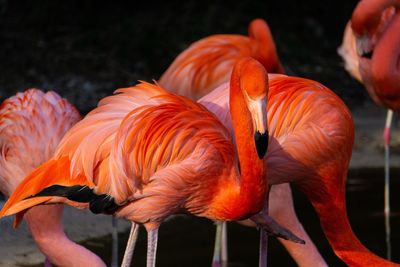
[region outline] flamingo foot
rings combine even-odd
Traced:
[[[297,243],[301,244],[305,244],[305,241],[298,237],[289,230],[282,226],[269,216],[265,214],[259,213],[260,214],[253,215],[250,219],[256,223],[258,227],[262,229],[268,233],[268,235],[278,237]]]

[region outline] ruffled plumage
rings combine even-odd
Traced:
[[[53,92],[44,93],[36,89],[29,89],[23,93],[19,93],[3,102],[0,108],[0,148],[1,152],[0,163],[0,188],[3,193],[10,195],[25,175],[44,162],[52,156],[59,142],[67,130],[73,126],[80,118],[78,111],[65,99]]]
[[[80,203],[74,203],[65,199],[47,197],[27,198],[39,193],[52,185],[89,187],[97,195],[105,194],[122,206],[132,201],[156,195],[161,189],[166,196],[169,191],[182,194],[185,190],[189,192],[208,182],[197,180],[193,181],[193,171],[197,175],[206,172],[221,176],[220,166],[231,165],[235,159],[231,136],[214,115],[197,103],[171,94],[158,86],[142,82],[136,86],[117,90],[115,95],[103,99],[96,108],[66,134],[52,160],[43,165],[28,176],[7,203],[5,209],[14,204],[7,214],[26,209],[32,203],[38,204],[36,200],[42,198],[42,203],[66,202],[78,207],[88,207]],[[205,209],[199,203],[198,208],[191,206],[192,210]],[[54,178],[45,181],[46,176]],[[202,197],[208,199],[212,194]]]

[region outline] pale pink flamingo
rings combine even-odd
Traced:
[[[41,164],[51,158],[62,137],[80,118],[78,111],[67,100],[62,98],[54,92],[45,93],[36,89],[29,89],[23,93],[19,93],[5,100],[0,107],[0,189],[3,194],[10,196],[24,177]],[[31,233],[40,250],[45,254],[50,261],[58,266],[68,267],[73,266],[105,266],[102,260],[92,252],[68,239],[64,231],[62,221],[63,205],[50,205],[33,208],[27,212],[25,218]],[[49,261],[45,265],[50,266]]]

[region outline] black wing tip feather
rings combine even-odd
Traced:
[[[57,196],[64,197],[72,201],[83,203],[89,203],[89,208],[93,213],[97,214],[102,213],[111,214],[115,213],[120,206],[116,204],[111,196],[104,194],[98,195],[93,192],[93,190],[86,186],[77,185],[71,186],[53,185],[44,189],[37,194],[30,196],[25,199],[36,197],[47,196]]]

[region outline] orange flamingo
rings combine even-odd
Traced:
[[[65,132],[81,118],[78,112],[69,102],[53,92],[44,93],[36,89],[30,89],[4,101],[0,108],[0,147],[1,151],[0,162],[0,191],[8,196],[15,190],[19,182],[36,167],[51,157]],[[35,207],[28,211],[25,218],[34,239],[41,251],[47,256],[50,261],[58,266],[105,266],[101,259],[88,250],[68,239],[63,230],[62,220],[62,205],[51,205],[49,206]]]
[[[172,90],[178,94],[195,99],[198,99],[221,84],[229,81],[234,63],[239,59],[243,57],[252,57],[257,60],[264,66],[268,73],[284,73],[284,70],[280,62],[272,35],[266,22],[261,19],[255,19],[250,24],[248,30],[249,36],[236,35],[232,34],[223,34],[213,35],[202,39],[194,43],[177,57],[160,79],[159,83],[168,89]],[[181,74],[186,79],[180,79]]]
[[[176,58],[159,80],[160,84],[171,91],[197,100],[222,84],[229,80],[235,61],[244,56],[250,56],[260,61],[268,72],[274,72],[283,73],[284,71],[279,59],[273,38],[268,25],[263,19],[254,19],[249,25],[249,36],[226,34],[213,35],[202,39],[192,44]],[[299,266],[327,266],[324,260],[299,221],[294,210],[290,186],[287,184],[273,186],[270,195],[270,205],[269,209],[270,215],[282,225],[291,230],[306,241],[306,245],[300,246],[284,240],[279,239],[289,252]],[[213,259],[213,266],[218,266],[227,261],[227,251],[226,238],[222,239],[222,235],[226,230],[226,224],[217,224],[215,253]],[[265,250],[260,257],[264,259]],[[222,253],[220,250],[222,245]]]
[[[359,2],[353,13],[351,20],[346,27],[342,46],[338,50],[345,62],[345,66],[352,76],[364,84],[369,94],[377,104],[384,106],[388,109],[383,136],[384,140],[385,154],[385,220],[387,252],[387,258],[391,259],[390,222],[390,193],[389,189],[390,181],[390,160],[389,156],[390,138],[390,132],[393,110],[400,110],[400,67],[398,63],[400,56],[400,1],[396,0],[364,0]]]
[[[342,101],[329,90],[320,84],[312,81],[284,76],[272,76],[268,101],[268,118],[271,135],[267,161],[269,168],[269,178],[270,184],[275,184],[287,182],[295,182],[308,197],[318,213],[325,233],[334,251],[343,261],[352,266],[384,266],[393,264],[374,255],[363,246],[352,231],[348,220],[345,202],[345,181],[353,143],[354,128],[350,113]],[[208,89],[201,92],[201,88],[211,88],[208,84],[213,78],[204,79],[199,73],[205,73],[207,77],[213,77],[213,68],[219,70],[225,68],[229,72],[229,61],[225,61],[224,48],[218,49],[216,44],[208,48],[204,41],[200,41],[181,54],[163,76],[159,82],[167,88],[175,88],[176,92],[195,97],[207,93]],[[228,101],[229,97],[228,84],[224,88],[215,90],[199,101],[214,112],[227,127],[231,129],[228,111],[230,107]],[[241,50],[233,48],[226,53],[235,56]],[[207,66],[206,54],[210,52],[211,63]],[[202,87],[196,85],[203,81]],[[225,76],[221,71],[220,76]]]
[[[265,155],[268,135],[266,121],[266,110],[258,108],[266,105],[266,96],[268,92],[268,76],[259,62],[246,58],[236,63],[232,76],[231,112],[234,137],[230,135],[226,128],[204,107],[192,101],[169,93],[160,87],[143,82],[134,87],[116,90],[119,94],[102,99],[97,108],[91,112],[65,135],[54,157],[33,172],[21,183],[0,212],[0,217],[17,213],[17,223],[26,210],[36,205],[50,203],[66,203],[79,208],[90,208],[93,213],[101,212],[114,214],[132,221],[134,229],[137,223],[144,224],[148,232],[148,251],[147,266],[155,266],[158,226],[170,215],[183,212],[216,220],[237,220],[249,217],[275,235],[291,239],[297,242],[301,241],[266,215],[259,212],[263,207],[268,189],[267,183]],[[232,141],[233,137],[236,144],[237,156]],[[254,84],[254,80],[262,80],[260,84]],[[130,264],[124,261],[123,266]]]
[[[269,76],[269,88],[267,112],[270,137],[266,160],[268,168],[268,180],[271,185],[282,183],[293,182],[305,193],[315,209],[320,219],[324,232],[336,254],[349,266],[399,266],[375,255],[365,248],[354,234],[348,220],[345,201],[345,186],[347,171],[351,154],[354,134],[353,123],[350,112],[340,98],[323,85],[310,80],[276,74]],[[230,116],[227,112],[232,105],[228,101],[230,96],[229,83],[223,85],[198,101],[218,116],[228,129],[232,129]]]

